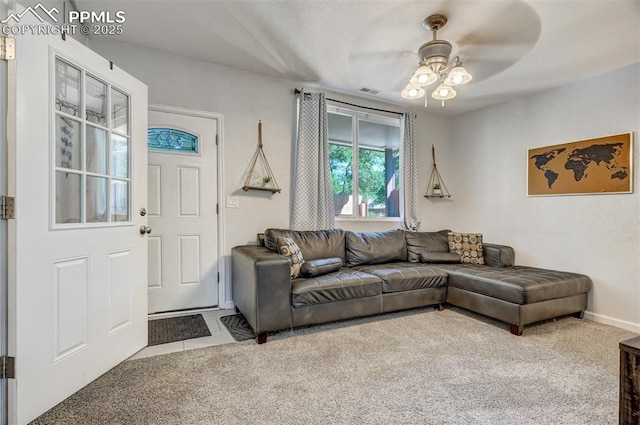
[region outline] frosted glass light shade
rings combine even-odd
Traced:
[[[451,70],[445,80],[445,84],[452,86],[464,84],[471,81],[472,77],[460,62],[457,62],[455,67]]]
[[[437,100],[448,100],[454,98],[457,94],[455,90],[451,86],[441,83],[432,94],[432,97]]]
[[[416,99],[421,97],[425,95],[425,90],[421,87],[420,86],[409,83],[404,89],[401,94],[402,97],[408,99]]]
[[[423,65],[416,70],[410,80],[410,83],[414,85],[427,86],[433,83],[437,80],[437,75],[429,66]]]

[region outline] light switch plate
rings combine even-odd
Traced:
[[[226,204],[227,208],[239,208],[239,198],[236,196],[227,196],[227,200]]]

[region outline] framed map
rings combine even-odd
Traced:
[[[632,193],[632,132],[614,135],[528,150],[528,196],[553,195],[619,193]]]

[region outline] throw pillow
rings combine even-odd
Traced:
[[[449,232],[448,237],[449,249],[451,253],[455,253],[461,255],[461,263],[476,264],[484,264],[483,250],[482,237],[482,233],[469,233]]]
[[[461,263],[461,255],[456,253],[444,252],[431,252],[427,251],[420,254],[420,262],[425,263]]]
[[[342,259],[337,257],[328,258],[305,261],[301,268],[300,273],[303,277],[311,278],[319,276],[333,272],[339,270],[343,265]]]
[[[290,238],[286,237],[278,237],[277,240],[278,250],[281,255],[289,257],[291,265],[291,278],[294,279],[299,276],[301,267],[304,262],[302,254],[298,246],[294,240]]]

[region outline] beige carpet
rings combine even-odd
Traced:
[[[258,345],[251,341],[182,352],[123,363],[36,420],[35,424],[434,424],[617,424],[618,406],[618,342],[637,335],[598,323],[568,317],[527,327],[522,337],[515,337],[505,330],[505,325],[455,308],[440,312],[426,308],[380,316],[306,328],[270,336],[268,344]]]

